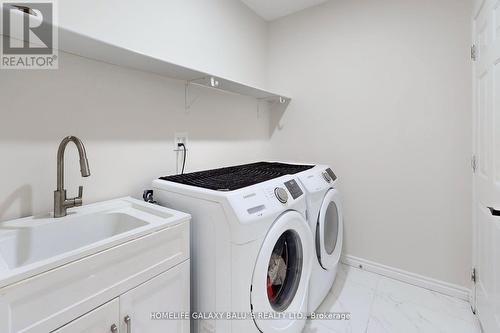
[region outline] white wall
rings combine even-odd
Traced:
[[[290,91],[294,99],[281,119],[283,130],[277,130],[265,112],[258,113],[255,101],[249,98],[204,91],[189,114],[185,114],[183,83],[62,53],[59,71],[0,71],[0,176],[0,221],[51,210],[56,170],[56,150],[61,137],[70,134],[80,136],[86,143],[92,175],[89,179],[80,179],[74,146],[68,147],[66,186],[73,196],[79,183],[85,185],[85,203],[131,194],[138,196],[154,177],[175,172],[175,155],[172,151],[173,131],[188,131],[190,136],[188,170],[192,170],[269,158],[329,163],[340,176],[346,211],[346,253],[466,286],[471,263],[470,224],[471,191],[469,161],[471,148],[470,111],[469,22],[470,6],[467,1],[441,0],[330,1],[326,4],[271,23],[268,43],[267,24],[238,1],[230,0],[157,1],[156,5],[145,7],[141,1],[59,1],[61,24],[171,61],[245,82],[265,86],[267,65],[270,85],[281,91]],[[135,15],[137,21],[110,19]]]
[[[0,71],[0,194],[0,221],[52,211],[53,193],[56,186],[56,153],[59,142],[65,135],[77,135],[86,145],[92,176],[86,179],[80,177],[76,149],[69,144],[66,159],[66,186],[71,196],[75,195],[78,185],[85,185],[84,202],[88,203],[126,195],[141,196],[143,189],[149,187],[152,179],[175,172],[175,154],[173,150],[173,136],[176,131],[189,132],[189,148],[187,171],[269,158],[269,114],[261,107],[259,113],[254,99],[196,88],[190,92],[197,98],[189,113],[184,112],[184,83],[150,74],[118,67],[62,53],[59,60],[59,71]],[[267,34],[267,25],[242,4],[232,0],[202,1],[175,1],[158,2],[158,7],[129,6],[132,2],[125,3],[114,1],[95,1],[93,7],[86,1],[59,2],[61,21],[65,24],[74,24],[105,38],[120,38],[131,46],[189,66],[231,77],[240,81],[260,83],[264,81]],[[155,15],[155,10],[162,14],[161,29],[155,32],[144,22],[125,21],[118,25],[105,16],[127,10],[135,10],[138,19]]]
[[[267,24],[251,10],[239,1],[231,0],[150,0],[146,1],[136,0],[73,0],[69,1],[59,0],[58,4],[60,25],[68,29],[80,32],[92,37],[159,58],[213,74],[259,86],[265,86],[267,52]]]
[[[345,207],[346,238],[345,253],[460,285],[467,286],[471,264],[471,86],[469,47],[471,5],[469,1],[443,0],[419,0],[348,1],[334,0],[325,4],[279,20],[270,25],[270,44],[269,78],[272,87],[292,92],[293,101],[281,120],[283,129],[274,133],[271,141],[274,158],[329,163],[340,177]]]

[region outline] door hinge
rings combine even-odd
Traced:
[[[473,173],[475,173],[477,169],[477,160],[476,155],[473,155],[471,159],[471,167],[473,171]]]
[[[471,59],[474,61],[478,60],[477,59],[477,48],[475,44],[471,46]]]
[[[475,285],[477,281],[477,273],[476,268],[473,268],[471,272],[471,280]]]

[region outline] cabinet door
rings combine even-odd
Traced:
[[[109,332],[118,333],[119,317],[119,300],[115,299],[105,304],[81,317],[54,331],[51,333],[111,333]]]
[[[189,266],[190,264],[188,260],[165,272],[120,296],[120,310],[121,328],[120,332],[125,333],[163,333],[168,332],[185,333],[189,332],[190,323],[189,319],[178,319],[165,317],[164,314],[171,314],[188,313],[190,305],[189,299],[190,295],[189,291],[190,281]]]

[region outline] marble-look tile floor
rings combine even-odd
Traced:
[[[350,320],[308,320],[303,333],[446,333],[482,333],[479,324],[472,312],[469,304],[465,301],[448,296],[348,266],[342,265],[332,290],[320,307],[316,312],[337,312],[342,313],[349,312],[351,316]]]

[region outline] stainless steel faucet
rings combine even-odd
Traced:
[[[79,154],[80,170],[82,177],[86,177],[90,176],[90,171],[86,154],[85,148],[82,142],[79,138],[72,136],[68,136],[63,139],[59,146],[57,157],[57,189],[54,193],[54,217],[57,218],[62,217],[67,215],[67,209],[73,207],[77,207],[82,205],[83,186],[79,186],[79,192],[78,197],[68,199],[64,187],[64,154],[66,147],[69,142],[73,142],[76,146]]]

